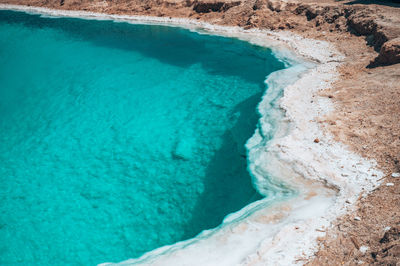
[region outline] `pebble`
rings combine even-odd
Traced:
[[[390,226],[386,226],[384,229],[385,232],[390,230],[392,228]]]
[[[357,216],[353,218],[355,219],[353,220],[360,221],[361,221],[361,218]]]
[[[370,247],[365,246],[361,246],[359,250],[360,250],[360,252],[364,254],[369,248]]]
[[[390,187],[388,186],[394,186],[394,183],[386,183],[386,186]]]
[[[399,178],[400,177],[400,173],[393,173],[390,175],[394,178]]]

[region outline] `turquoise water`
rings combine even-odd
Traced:
[[[118,261],[139,256],[157,247],[193,237],[203,230],[218,226],[225,216],[260,198],[252,186],[246,167],[245,141],[253,134],[258,118],[256,107],[265,89],[263,81],[268,74],[284,66],[273,57],[270,50],[234,39],[198,34],[179,28],[63,18],[48,18],[11,11],[0,11],[0,265],[92,265],[107,261]]]

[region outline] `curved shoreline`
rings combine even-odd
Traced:
[[[269,88],[258,108],[262,115],[259,130],[248,143],[249,155],[254,163],[250,166],[259,190],[264,186],[265,172],[269,173],[271,183],[280,178],[300,192],[297,198],[265,207],[266,201],[252,204],[234,215],[228,216],[223,227],[204,232],[198,236],[196,241],[190,240],[152,251],[135,260],[129,260],[122,264],[141,262],[147,258],[154,264],[168,265],[168,261],[175,265],[208,265],[217,258],[220,265],[269,263],[267,264],[284,264],[301,263],[300,259],[311,255],[315,248],[316,240],[336,217],[350,210],[361,193],[367,193],[373,189],[383,174],[374,169],[374,164],[349,151],[320,130],[316,118],[332,110],[329,99],[318,96],[317,92],[329,87],[338,76],[337,69],[342,57],[332,46],[325,42],[306,39],[288,32],[285,33],[255,30],[244,30],[238,27],[217,26],[187,19],[169,19],[153,17],[108,15],[76,11],[62,11],[38,8],[4,5],[0,5],[0,9],[10,9],[49,15],[79,17],[94,19],[109,19],[134,23],[158,24],[178,26],[198,31],[204,30],[208,33],[239,38],[256,44],[274,48],[274,52],[283,60],[289,60],[293,55],[285,56],[286,51],[276,46],[285,46],[304,58],[318,62],[313,68],[295,73],[295,77],[302,75],[292,84],[279,84],[279,76],[295,69],[290,68],[271,74],[267,80]],[[288,132],[279,130],[271,141],[264,143],[262,136],[270,134],[268,124],[270,120],[264,111],[268,105],[280,106],[285,114],[284,120],[279,113],[275,115],[284,127],[288,126]],[[241,215],[246,216],[254,208],[258,210],[244,219],[234,219]],[[284,88],[284,95],[275,104],[276,96]],[[161,261],[153,261],[153,254],[162,254]],[[355,181],[344,178],[350,173],[358,177]],[[335,189],[327,189],[321,182]],[[333,191],[337,196],[331,201]],[[313,142],[318,137],[319,143]],[[212,249],[214,257],[209,254]]]

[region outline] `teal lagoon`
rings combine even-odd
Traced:
[[[259,118],[256,107],[266,89],[264,83],[267,75],[285,66],[273,56],[271,50],[231,38],[198,34],[181,28],[86,20],[74,18],[49,18],[13,11],[0,11],[0,265],[92,265],[108,261],[119,261],[140,256],[147,251],[193,237],[204,230],[219,226],[226,215],[239,210],[248,204],[262,198],[252,186],[244,144],[253,134]]]

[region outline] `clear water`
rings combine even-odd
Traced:
[[[218,226],[226,215],[236,211],[260,197],[253,188],[246,167],[246,154],[244,143],[253,134],[258,118],[256,107],[265,88],[263,82],[268,73],[284,67],[273,56],[270,50],[237,40],[215,36],[202,35],[178,28],[64,18],[48,18],[11,11],[0,11],[0,265],[91,265],[107,261],[118,261],[139,256],[152,249],[192,237],[203,230]]]

